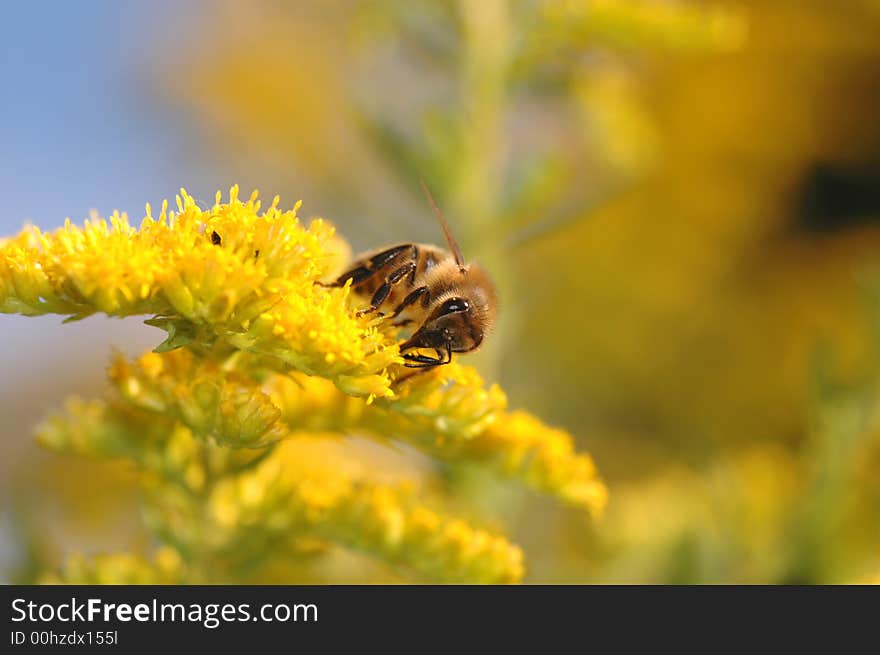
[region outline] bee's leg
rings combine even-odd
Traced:
[[[360,266],[343,274],[333,282],[329,283],[324,283],[319,281],[315,282],[318,286],[327,287],[343,287],[350,279],[354,287],[365,281],[377,273],[365,266]]]
[[[451,345],[447,344],[446,349],[446,358],[444,362],[440,349],[434,349],[437,354],[437,359],[431,357],[417,354],[403,354],[403,358],[408,361],[403,365],[408,368],[415,369],[412,373],[398,376],[393,384],[399,384],[421,373],[426,372],[434,367],[450,363],[452,358]]]
[[[385,301],[390,293],[393,286],[401,281],[415,269],[417,263],[410,261],[397,269],[387,277],[385,281],[375,292],[371,300],[370,307],[357,312],[356,315],[361,316],[377,310]]]
[[[322,286],[333,287],[339,287],[344,286],[350,279],[353,286],[358,286],[372,277],[380,273],[387,267],[408,248],[415,248],[409,244],[403,244],[380,252],[365,260],[360,260],[359,265],[341,275],[334,282],[326,284],[322,283],[317,283]]]
[[[404,354],[403,358],[408,361],[403,365],[408,368],[428,368],[443,364],[441,358],[432,358],[428,356],[416,354]]]
[[[421,286],[408,294],[405,298],[395,309],[391,317],[392,318],[396,317],[405,309],[421,298],[423,307],[427,307],[429,303],[430,294],[427,286]]]
[[[445,360],[443,354],[439,349],[435,349],[437,356],[433,358],[425,355],[406,353],[402,355],[406,362],[404,366],[410,368],[428,368],[447,364],[451,362],[451,348],[447,345],[446,356]]]

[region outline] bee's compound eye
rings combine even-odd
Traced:
[[[440,316],[455,313],[468,311],[470,308],[468,301],[462,298],[453,298],[444,302],[438,310],[437,315]]]

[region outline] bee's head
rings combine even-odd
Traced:
[[[473,305],[468,299],[461,297],[453,297],[444,300],[436,306],[419,329],[401,346],[401,350],[413,348],[424,348],[463,353],[474,350],[481,344],[484,336],[484,330]]]

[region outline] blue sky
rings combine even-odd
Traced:
[[[150,83],[151,59],[158,53],[168,54],[175,35],[193,26],[193,12],[205,6],[197,2],[78,0],[74,2],[28,2],[4,3],[0,60],[0,236],[16,233],[27,220],[49,230],[63,223],[66,216],[80,223],[92,208],[107,216],[116,207],[140,219],[146,200],[157,204],[165,197],[172,198],[182,184],[197,193],[206,186],[216,188],[217,177],[208,158],[202,156],[197,140],[186,136],[185,122],[154,94],[161,93],[161,86]],[[62,326],[60,317],[27,318],[0,314],[0,413],[20,405],[18,396],[28,382],[53,375],[62,360],[82,382],[101,379],[111,344],[133,355],[161,341],[160,333],[134,319],[122,322],[95,316],[79,325]],[[15,435],[24,444],[30,444],[25,435]]]
[[[0,163],[0,234],[15,233],[26,219],[48,228],[59,225],[67,215],[80,222],[92,207],[106,214],[115,207],[139,215],[146,200],[156,201],[174,194],[179,185],[187,183],[183,168],[190,164],[180,144],[180,128],[163,111],[162,102],[152,97],[148,78],[150,57],[167,47],[168,27],[183,23],[168,19],[179,11],[180,5],[169,2],[78,1],[74,2],[24,2],[4,4],[3,37],[0,41]]]

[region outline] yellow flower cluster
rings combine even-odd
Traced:
[[[411,378],[397,386],[397,396],[369,404],[343,393],[327,380],[300,375],[268,373],[262,384],[250,379],[244,372],[258,370],[258,362],[241,352],[223,364],[195,358],[185,350],[162,354],[150,353],[131,365],[117,356],[109,375],[121,396],[138,408],[177,418],[198,436],[214,438],[220,444],[238,447],[262,446],[278,440],[289,432],[328,432],[336,434],[354,434],[406,442],[434,458],[454,462],[472,462],[557,497],[574,506],[597,514],[605,504],[607,492],[589,455],[575,453],[570,434],[548,427],[526,412],[506,412],[506,396],[496,384],[487,389],[474,369],[455,364]]]
[[[453,364],[442,370],[423,375],[404,385],[397,397],[368,405],[342,395],[323,379],[273,376],[267,386],[273,399],[281,409],[282,420],[295,430],[319,429],[401,440],[437,459],[452,462],[471,462],[555,496],[573,506],[598,514],[607,501],[607,489],[600,480],[590,455],[575,453],[572,437],[564,431],[551,428],[525,412],[507,412],[505,394],[496,386],[485,389],[481,378],[474,369]]]
[[[308,437],[285,442],[274,456],[264,461],[254,470],[219,487],[211,502],[211,513],[221,535],[224,529],[249,533],[255,530],[293,531],[301,537],[313,536],[363,552],[420,577],[447,582],[506,583],[519,581],[524,573],[523,552],[502,537],[472,527],[460,520],[443,517],[417,501],[412,484],[389,485],[366,482],[356,466],[346,465],[337,452],[322,452],[322,444]]]
[[[270,444],[285,436],[286,432],[279,420],[281,412],[252,379],[233,370],[224,370],[214,360],[194,358],[188,351],[180,350],[163,354],[149,353],[131,365],[120,356],[116,357],[109,371],[109,378],[123,398],[138,408],[175,418],[200,437],[210,437],[221,445],[236,447],[258,447]]]
[[[168,331],[168,338],[157,350],[167,350],[189,344],[212,345],[219,339],[237,347],[273,357],[279,369],[291,368],[332,379],[346,392],[362,395],[390,395],[387,367],[398,360],[397,348],[366,320],[356,318],[345,303],[348,289],[328,289],[314,284],[337,266],[348,249],[325,221],[317,219],[304,229],[293,211],[279,211],[277,196],[264,212],[255,192],[245,203],[238,198],[238,187],[231,188],[229,202],[221,205],[219,193],[212,209],[203,211],[183,189],[177,199],[177,212],[169,211],[165,202],[158,218],[154,218],[149,204],[139,230],[132,227],[124,214],[113,213],[109,221],[93,217],[81,228],[70,223],[48,235],[33,227],[0,245],[0,312],[30,315],[53,313],[79,319],[100,311],[111,316],[154,315],[148,323]]]
[[[338,451],[328,455],[319,436],[290,437],[282,444],[254,455],[251,451],[218,447],[196,438],[181,424],[134,409],[97,401],[90,403],[70,402],[65,415],[52,417],[37,431],[41,443],[57,451],[95,456],[128,457],[150,475],[144,481],[153,501],[147,517],[155,533],[184,558],[175,573],[184,583],[240,579],[241,569],[253,560],[266,561],[310,538],[355,549],[417,576],[440,581],[499,583],[520,581],[525,569],[521,550],[502,537],[472,527],[458,519],[447,518],[420,504],[413,484],[390,485],[373,482],[368,474]],[[126,581],[153,570],[125,558],[102,561],[99,568]],[[71,560],[76,563],[63,578],[90,579],[82,560]]]
[[[434,460],[478,465],[594,514],[602,509],[607,493],[588,455],[575,453],[571,436],[523,412],[508,412],[506,396],[496,384],[487,388],[475,370],[455,363],[416,374],[399,366],[395,332],[357,318],[346,289],[328,289],[314,283],[334,271],[334,253],[348,250],[323,220],[302,228],[294,213],[279,211],[277,198],[262,215],[255,195],[241,203],[234,187],[229,201],[204,212],[183,192],[176,215],[164,207],[158,221],[148,213],[138,231],[122,216],[66,227],[48,236],[33,228],[0,245],[0,309],[30,314],[53,312],[79,318],[98,311],[116,316],[149,313],[170,335],[157,350],[131,362],[117,355],[108,370],[113,392],[107,399],[68,401],[65,411],[46,420],[38,430],[39,443],[58,452],[128,460],[142,472],[146,524],[160,545],[155,562],[125,554],[70,559],[55,579],[65,581],[119,581],[238,582],[288,560],[300,561],[334,546],[354,550],[419,579],[458,582],[505,583],[519,581],[525,572],[522,551],[502,537],[431,509],[420,484],[410,478],[390,482],[337,446],[349,435],[408,444]]]

